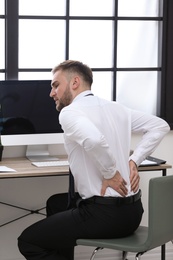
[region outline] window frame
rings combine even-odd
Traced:
[[[173,129],[173,75],[172,71],[173,65],[173,48],[172,50],[173,42],[173,35],[172,33],[173,19],[172,15],[173,11],[173,1],[169,0],[165,0],[167,1],[164,1],[163,18],[164,16],[163,23],[163,38],[162,59],[162,79],[160,95],[161,95],[160,100],[161,104],[160,113],[160,117],[164,119],[169,123],[171,130]]]
[[[171,26],[173,23],[173,19],[171,16],[173,9],[173,2],[170,0],[159,0],[160,6],[163,4],[163,16],[159,15],[158,17],[122,17],[118,16],[118,0],[114,0],[114,16],[105,17],[91,16],[70,16],[70,0],[66,0],[66,16],[18,16],[18,10],[19,0],[5,0],[5,32],[6,30],[5,39],[5,70],[0,70],[0,72],[5,72],[5,79],[7,80],[18,79],[18,72],[49,72],[52,68],[18,68],[18,27],[19,19],[65,19],[66,23],[65,42],[65,59],[69,59],[69,39],[70,21],[75,19],[76,20],[86,19],[95,20],[112,20],[114,23],[114,40],[113,63],[113,67],[109,68],[92,68],[92,70],[101,72],[108,71],[113,72],[113,79],[112,100],[116,101],[116,86],[117,72],[122,71],[158,71],[158,80],[157,115],[165,119],[170,125],[173,130],[173,112],[171,116],[171,113],[173,109],[173,105],[171,102],[171,98],[173,95],[173,91],[171,87],[171,82],[173,82],[173,73],[171,73],[171,67],[173,59],[173,51],[171,47],[173,41],[173,37],[171,33]],[[161,65],[157,67],[119,68],[117,66],[117,32],[118,22],[123,20],[150,21],[158,21],[164,25],[160,26],[159,37],[159,49],[161,54],[158,58]]]

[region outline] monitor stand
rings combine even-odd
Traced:
[[[48,145],[28,145],[27,148],[26,152],[26,156],[29,160],[33,162],[36,161],[49,161],[58,160],[58,158],[56,157],[51,156],[49,152]]]

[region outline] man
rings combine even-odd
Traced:
[[[91,93],[91,86],[93,81],[92,70],[81,62],[66,60],[53,69],[52,89],[50,95],[54,100],[56,105],[56,109],[61,111],[59,118],[64,134],[65,147],[67,152],[70,168],[73,175],[77,194],[76,205],[66,211],[64,206],[60,205],[66,197],[66,194],[56,195],[49,199],[47,204],[48,218],[40,221],[27,228],[18,239],[20,252],[29,260],[70,260],[74,259],[74,248],[76,244],[76,239],[81,238],[106,238],[121,237],[129,235],[135,231],[139,225],[142,217],[143,211],[139,186],[139,177],[137,167],[148,155],[152,153],[169,130],[168,124],[163,120],[157,117],[128,109],[117,103],[108,101],[95,96]],[[142,139],[130,157],[129,156],[131,140],[131,133],[139,133],[143,133]]]

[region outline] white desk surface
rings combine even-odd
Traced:
[[[0,172],[0,178],[13,178],[28,177],[55,176],[59,176],[68,175],[69,171],[69,166],[51,167],[37,167],[31,164],[31,162],[26,158],[6,158],[1,160],[0,162],[0,166],[6,166],[15,170],[15,172]],[[161,164],[163,165],[155,166],[141,166],[137,169],[140,171],[160,171],[172,168],[172,166],[168,164]],[[62,156],[61,160],[65,159]]]
[[[37,167],[31,164],[31,162],[26,158],[5,158],[0,161],[0,166],[5,166],[11,168],[15,170],[15,172],[0,172],[0,178],[13,178],[28,177],[55,176],[57,175],[58,176],[68,175],[69,171],[69,166],[47,167]],[[63,157],[62,160],[64,159]]]

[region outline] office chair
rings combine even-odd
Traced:
[[[123,260],[126,260],[127,252],[135,252],[136,254],[135,258],[136,260],[140,259],[140,256],[146,252],[157,247],[162,246],[168,242],[173,240],[173,176],[166,176],[162,177],[158,177],[150,179],[149,184],[148,210],[148,227],[141,226],[131,235],[127,237],[122,238],[108,239],[77,239],[77,245],[80,245],[97,247],[93,252],[90,260],[94,260],[95,256],[99,249],[107,248],[110,249],[118,250],[123,252],[122,257]]]

